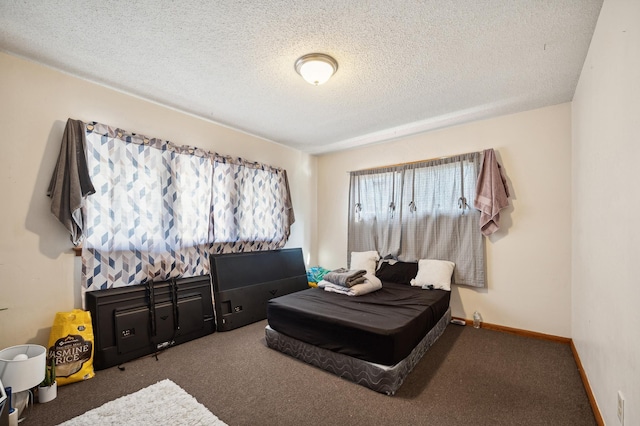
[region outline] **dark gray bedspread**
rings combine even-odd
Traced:
[[[393,365],[405,358],[445,313],[449,307],[450,293],[442,290],[427,290],[402,284],[383,282],[383,289],[363,296],[353,297],[328,292],[318,289],[309,289],[273,299],[268,302],[267,315],[269,324],[274,330],[309,344],[371,362],[387,365]]]

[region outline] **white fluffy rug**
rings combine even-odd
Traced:
[[[186,425],[227,426],[219,419],[200,403],[171,380],[166,379],[129,395],[124,396],[112,401],[61,424],[65,426],[102,425]]]

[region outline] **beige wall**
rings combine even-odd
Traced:
[[[0,179],[2,183],[0,217],[0,308],[9,308],[0,312],[0,347],[29,342],[46,344],[55,312],[80,307],[79,291],[80,261],[71,252],[72,245],[64,229],[50,213],[46,191],[58,152],[65,122],[69,117],[86,121],[96,121],[120,127],[129,131],[236,156],[285,168],[288,172],[296,217],[288,247],[301,247],[307,256],[315,236],[315,178],[316,158],[301,152],[127,95],[0,52]]]
[[[571,112],[570,103],[555,106],[478,122],[406,138],[393,142],[320,156],[318,162],[318,259],[321,266],[329,268],[346,266],[347,252],[348,171],[494,148],[497,152],[508,177],[512,194],[511,206],[504,212],[501,230],[486,240],[488,288],[480,290],[459,286],[452,288],[452,307],[454,316],[469,318],[478,309],[486,322],[565,337],[570,337],[570,272],[571,216],[570,212],[571,188]]]
[[[640,260],[640,228],[637,224],[640,210],[638,161],[640,157],[640,1],[605,0],[573,100],[573,202],[572,337],[606,425],[620,425],[617,414],[617,395],[620,390],[625,398],[624,425],[640,425],[640,279],[637,271]]]

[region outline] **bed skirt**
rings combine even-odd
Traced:
[[[375,391],[393,396],[404,380],[431,346],[442,334],[451,320],[451,311],[449,307],[445,314],[418,344],[406,358],[394,365],[388,366],[369,362],[321,348],[312,345],[279,333],[267,325],[265,331],[266,342],[269,347],[313,365],[346,379],[369,388]]]

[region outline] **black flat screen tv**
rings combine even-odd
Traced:
[[[229,331],[267,318],[267,302],[273,298],[309,288],[302,250],[297,248],[239,253],[215,254],[210,256],[211,273],[213,285],[217,327],[217,331]]]
[[[208,275],[88,292],[85,296],[87,310],[91,313],[94,336],[94,369],[99,370],[114,366],[155,352],[159,350],[213,333],[215,326],[210,276]]]

